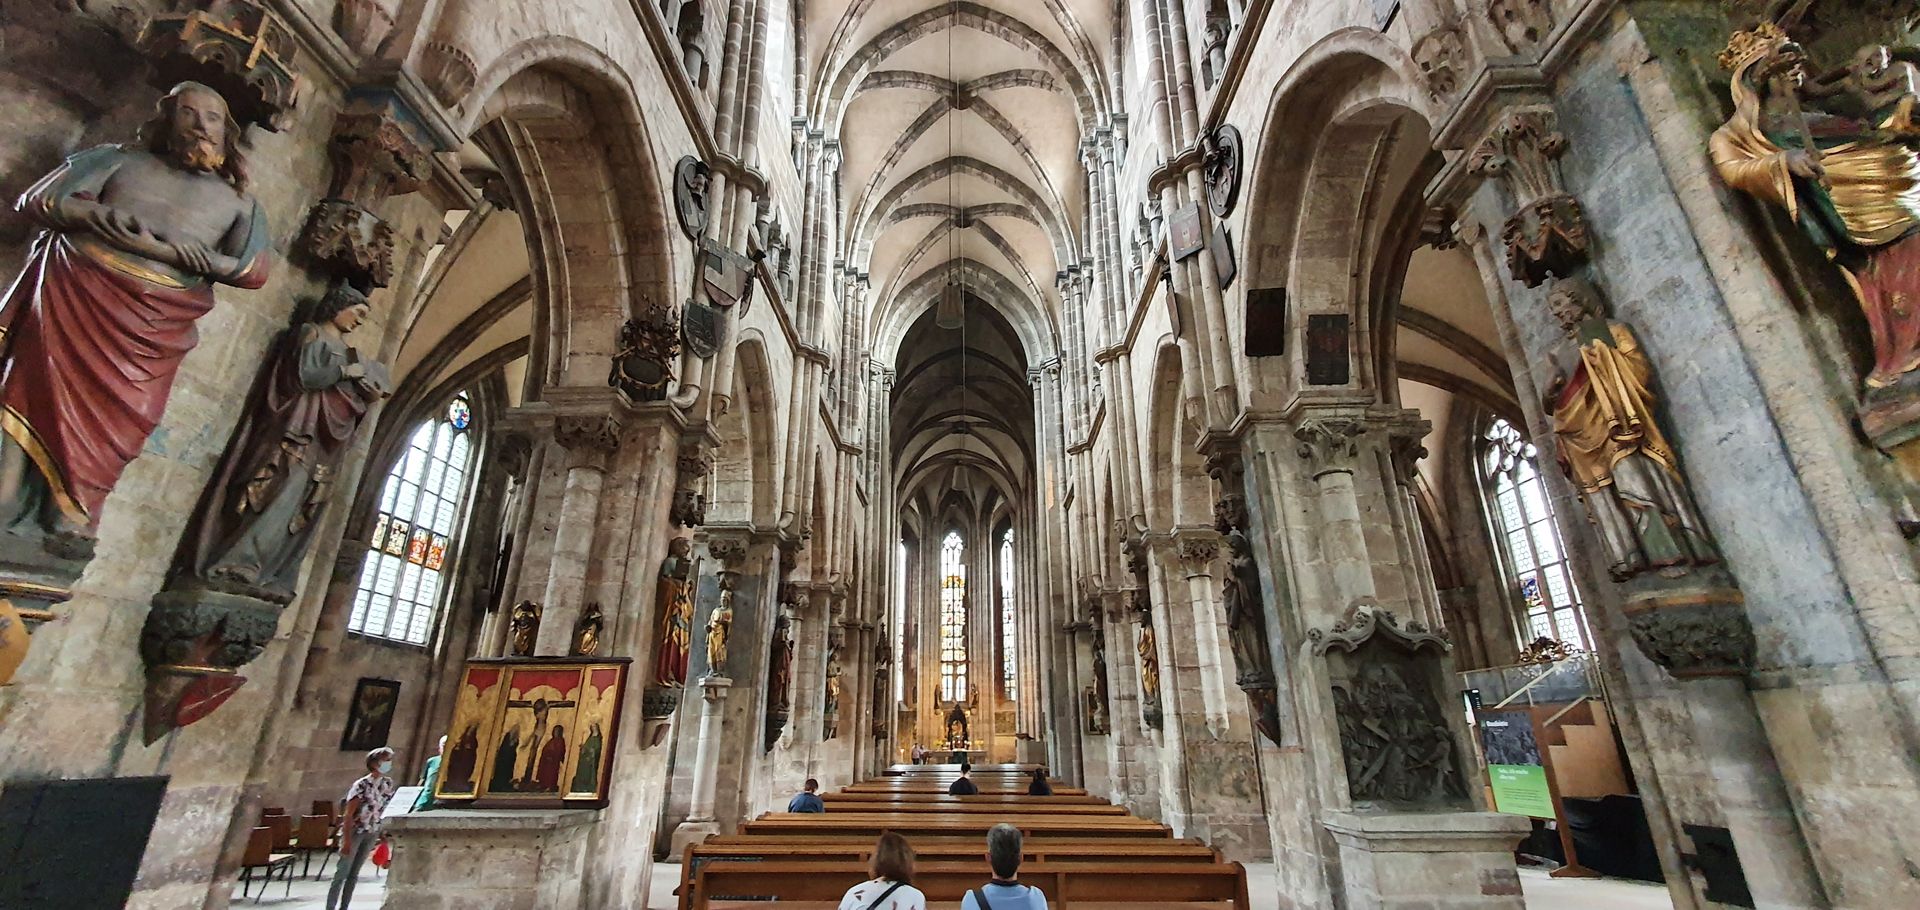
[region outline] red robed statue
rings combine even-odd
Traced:
[[[31,187],[19,201],[18,209],[47,230],[34,243],[29,262],[0,304],[0,527],[44,534],[48,549],[70,559],[87,557],[102,503],[162,417],[179,365],[198,340],[194,322],[215,306],[214,283],[259,289],[267,279],[269,226],[257,201],[248,194],[238,128],[219,93],[198,83],[181,83],[168,94],[136,143],[102,146],[80,152]]]

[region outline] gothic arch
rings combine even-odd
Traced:
[[[634,91],[624,73],[606,55],[572,38],[548,37],[519,44],[491,62],[478,83],[483,101],[469,108],[467,128],[500,121],[516,195],[523,198],[535,293],[528,398],[537,398],[547,385],[600,385],[621,324],[641,301],[673,299],[667,201]]]
[[[780,436],[765,340],[757,330],[747,330],[737,346],[731,402],[714,423],[721,440],[715,454],[713,496],[709,506],[709,524],[749,524],[761,529],[774,528],[778,506],[779,478],[775,447]]]

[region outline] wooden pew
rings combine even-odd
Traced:
[[[868,868],[875,845],[872,839],[836,838],[824,840],[802,840],[752,835],[733,835],[712,837],[704,844],[688,845],[682,857],[680,887],[676,890],[682,910],[690,909],[692,896],[700,891],[698,872],[710,863],[722,861],[753,862],[781,861],[836,862]],[[1194,839],[1134,840],[1063,838],[1035,838],[1024,843],[1023,864],[1113,863],[1212,864],[1221,861],[1217,850]],[[950,863],[984,864],[985,845],[981,838],[915,838],[913,842],[917,864]]]
[[[1126,816],[1130,814],[1122,807],[1100,803],[1032,804],[1041,798],[1022,796],[1003,799],[995,797],[979,798],[928,795],[900,800],[886,801],[851,800],[828,795],[822,799],[829,814],[844,812],[976,813],[1112,816]]]
[[[831,812],[823,814],[770,813],[740,826],[743,833],[784,834],[800,838],[828,834],[877,837],[883,831],[897,831],[911,838],[924,834],[976,834],[982,838],[993,825],[1003,822],[1011,824],[1027,835],[1074,834],[1092,837],[1169,837],[1169,827],[1127,815],[1088,817],[994,813],[919,814],[907,812]]]
[[[1113,908],[1133,903],[1162,908],[1173,906],[1210,907],[1249,910],[1244,868],[1237,863],[1160,863],[1122,862],[1052,863],[1022,865],[1020,882],[1043,889],[1051,908]],[[833,909],[846,890],[868,877],[864,865],[840,861],[782,861],[738,862],[721,860],[703,864],[694,885],[688,910],[757,910],[773,897],[787,910]],[[914,884],[933,902],[958,902],[967,891],[985,884],[990,877],[983,860],[965,863],[936,862],[917,865]]]

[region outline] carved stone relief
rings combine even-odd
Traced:
[[[694,156],[685,156],[677,162],[674,173],[674,197],[676,213],[680,227],[687,237],[696,241],[705,234],[709,218],[711,167]]]
[[[1231,124],[1223,124],[1207,134],[1203,142],[1202,166],[1209,209],[1216,218],[1227,218],[1236,208],[1243,178],[1245,150],[1240,132]]]
[[[1440,707],[1450,690],[1444,682],[1446,641],[1413,621],[1403,627],[1392,613],[1361,601],[1329,629],[1309,630],[1313,653],[1327,659],[1333,710],[1338,727],[1350,797],[1357,806],[1404,808],[1462,807],[1470,805],[1466,780],[1452,725],[1452,715]]]
[[[669,384],[675,379],[674,369],[680,354],[680,325],[672,307],[647,300],[640,315],[626,320],[620,331],[619,349],[613,356],[608,385],[619,389],[636,402],[659,401],[666,397]]]

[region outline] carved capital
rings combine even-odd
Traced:
[[[1556,22],[1550,0],[1489,0],[1485,8],[1488,19],[1498,31],[1507,49],[1514,54],[1535,53],[1543,46],[1554,30]]]
[[[441,105],[450,110],[455,109],[477,83],[478,73],[477,67],[471,57],[458,47],[442,41],[430,41],[423,47],[418,68],[420,78]]]
[[[745,533],[727,533],[725,534],[711,534],[707,541],[708,553],[722,564],[724,569],[731,572],[736,572],[743,567],[748,556],[750,541]]]
[[[496,442],[496,458],[503,470],[517,482],[525,482],[530,466],[532,447],[532,441],[525,433],[510,431],[506,431],[498,434]]]
[[[1211,564],[1219,555],[1221,540],[1218,532],[1204,529],[1193,529],[1176,532],[1175,541],[1175,553],[1191,572],[1202,572],[1209,568]]]
[[[1360,442],[1367,429],[1366,422],[1360,418],[1342,417],[1307,418],[1296,429],[1294,435],[1298,441],[1297,454],[1308,463],[1311,476],[1316,479],[1331,473],[1353,473],[1358,465],[1361,449]]]
[[[554,440],[579,459],[603,458],[617,452],[621,441],[621,428],[617,420],[607,415],[566,415],[556,419],[554,426]]]
[[[1428,455],[1428,450],[1422,443],[1432,430],[1431,422],[1419,419],[1416,412],[1408,411],[1387,427],[1389,452],[1397,481],[1404,485],[1411,485],[1416,477],[1419,461]]]
[[[390,196],[413,192],[430,173],[433,145],[414,112],[398,94],[387,90],[363,89],[352,93],[337,118],[329,149],[334,171],[328,197],[317,203],[310,216],[305,250],[326,269],[362,287],[385,287],[393,280],[394,230],[371,209]]]

